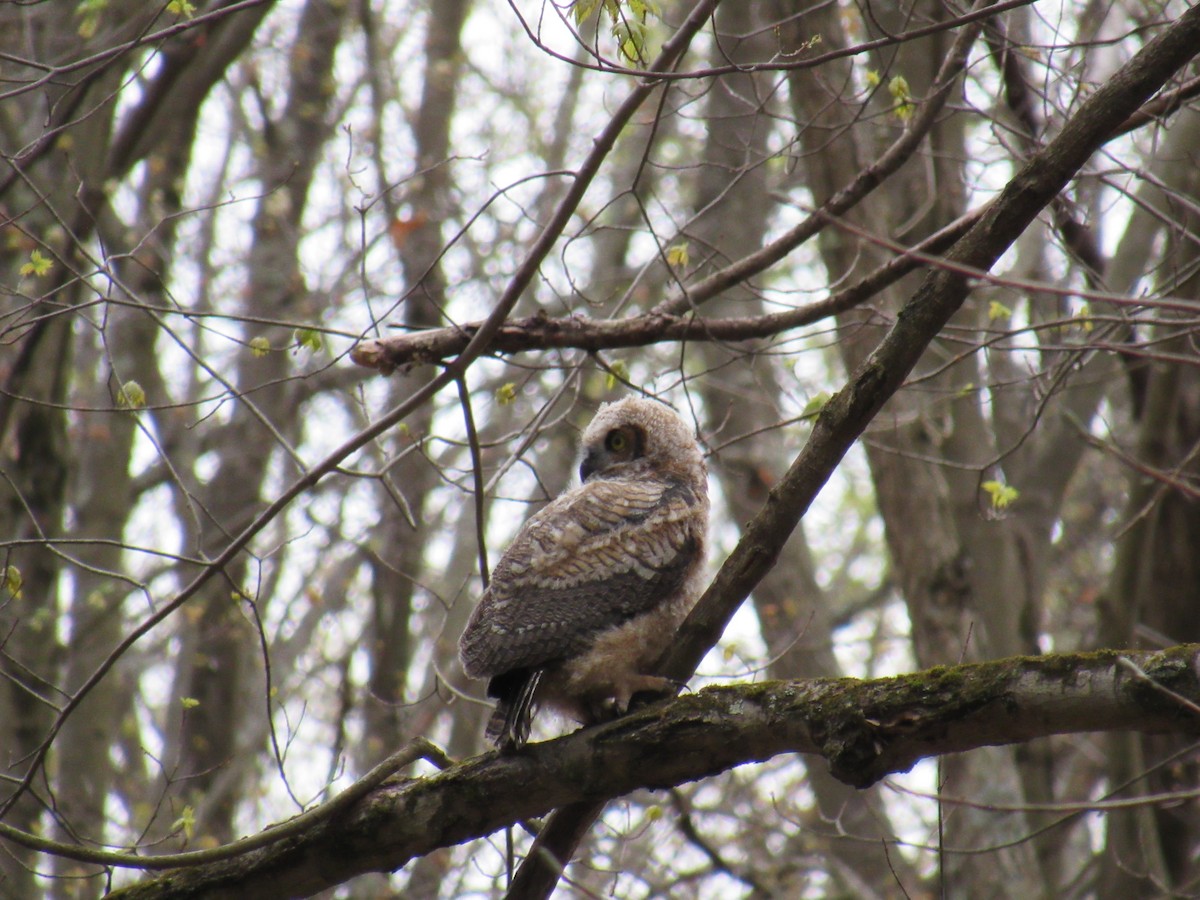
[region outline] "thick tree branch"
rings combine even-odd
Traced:
[[[920,759],[1058,734],[1100,731],[1200,733],[1200,645],[1186,645],[1159,652],[1097,653],[1015,658],[875,680],[824,679],[717,687],[638,710],[624,718],[508,755],[485,754],[429,777],[384,783],[339,816],[322,819],[305,833],[241,857],[174,873],[110,895],[125,900],[238,897],[274,898],[308,895],[370,871],[392,871],[435,849],[477,838],[572,802],[608,800],[642,788],[664,789],[785,753],[823,755],[838,779],[860,788],[893,773],[907,771]]]

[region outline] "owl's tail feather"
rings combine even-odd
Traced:
[[[526,744],[531,728],[536,692],[544,670],[537,669],[530,672],[520,682],[503,684],[497,704],[485,730],[485,736],[504,752],[509,752]],[[489,687],[489,693],[496,685],[494,680]]]

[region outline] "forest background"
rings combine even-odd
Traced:
[[[1200,759],[1197,755],[1200,556],[1200,9],[1181,2],[727,2],[384,0],[3,0],[0,24],[0,896],[496,896],[517,896],[722,897],[1129,897],[1200,895]],[[634,392],[663,399],[694,425],[707,454],[714,500],[712,584],[665,666],[695,692],[506,759],[482,754],[483,687],[462,677],[454,646],[489,568],[525,517],[572,481],[578,432],[601,402]]]

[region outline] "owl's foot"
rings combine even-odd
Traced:
[[[628,677],[619,684],[614,686],[611,694],[607,696],[590,698],[585,703],[583,711],[589,724],[596,724],[617,718],[627,713],[632,707],[645,705],[675,694],[684,687],[684,683],[660,676],[635,674]]]
[[[664,678],[655,679],[661,683],[653,687],[642,687],[633,694],[629,700],[627,711],[647,706],[664,699],[674,696],[687,689],[687,682]]]

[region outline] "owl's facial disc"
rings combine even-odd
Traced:
[[[645,454],[645,433],[638,427],[631,425],[622,425],[607,432],[602,445],[589,447],[580,466],[580,476],[582,481],[586,481],[593,474],[602,473],[613,465],[639,458]]]

